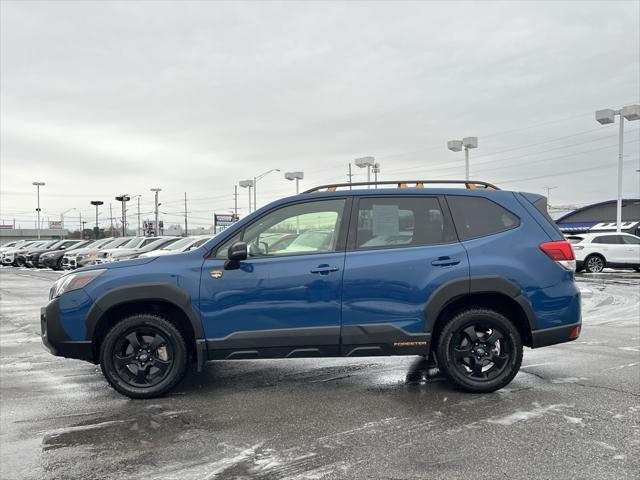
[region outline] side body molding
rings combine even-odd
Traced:
[[[471,294],[488,293],[495,293],[502,294],[509,297],[517,303],[525,313],[529,326],[532,331],[538,329],[538,322],[530,302],[525,298],[520,288],[514,283],[504,277],[490,275],[492,276],[480,276],[454,280],[446,283],[436,290],[430,298],[425,307],[425,332],[431,333],[439,314],[446,306],[454,301]]]

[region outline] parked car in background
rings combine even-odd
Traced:
[[[590,273],[601,273],[605,267],[640,270],[640,237],[626,233],[602,232],[604,233],[591,233],[568,235],[567,239],[572,244],[575,254],[577,267],[577,271],[585,270]]]
[[[124,245],[130,241],[131,237],[121,237],[117,238],[100,239],[94,243],[94,244],[75,252],[67,252],[70,254],[63,256],[63,268],[64,270],[80,268],[86,266],[93,265],[101,249],[106,248],[117,248]]]
[[[182,238],[180,237],[150,237],[147,242],[143,242],[139,247],[132,249],[124,248],[111,252],[110,256],[105,260],[109,262],[124,260],[136,258],[143,253],[146,253],[167,246],[176,242]]]
[[[158,237],[140,237],[121,237],[120,241],[126,238],[125,242],[119,242],[115,245],[106,245],[99,250],[96,255],[93,264],[97,264],[106,263],[116,249],[134,249],[139,247],[144,244],[149,242]]]
[[[86,243],[86,240],[61,240],[53,244],[43,248],[35,249],[29,249],[26,255],[25,263],[26,267],[35,268],[41,267],[39,260],[40,256],[45,253],[58,250],[62,251],[66,250],[70,247],[73,247],[77,245]]]
[[[22,246],[14,250],[10,250],[3,255],[3,264],[7,265],[7,264],[20,267],[25,266],[26,258],[27,253],[31,250],[48,248],[50,246],[58,242],[60,240],[48,240],[44,241],[38,241],[31,243],[22,245]]]
[[[1,248],[0,249],[0,263],[4,264],[5,253],[8,259],[6,265],[10,265],[13,261],[15,252],[20,250],[20,249],[29,247],[30,245],[34,245],[42,242],[38,240],[28,240],[26,241],[10,242]]]
[[[80,240],[74,245],[70,245],[66,248],[47,251],[39,255],[38,266],[44,268],[50,268],[56,270],[62,270],[63,256],[69,251],[73,251],[86,246],[93,242],[89,240]]]
[[[197,248],[213,237],[205,235],[203,236],[189,237],[181,238],[174,242],[151,251],[142,253],[137,257],[143,258],[152,257],[175,254],[191,250]]]

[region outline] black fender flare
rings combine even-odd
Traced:
[[[425,307],[425,332],[431,333],[438,317],[444,308],[452,302],[469,295],[480,293],[498,293],[509,297],[521,307],[527,319],[531,331],[538,329],[538,321],[530,303],[523,294],[522,290],[513,282],[503,277],[494,275],[479,276],[453,280],[442,285],[431,295]]]
[[[137,301],[159,301],[172,304],[183,312],[189,320],[194,333],[197,367],[200,372],[207,358],[206,345],[204,331],[199,316],[193,308],[190,295],[175,285],[167,283],[146,283],[116,288],[110,290],[97,299],[89,311],[86,318],[86,340],[92,341],[96,328],[106,312],[116,306]]]

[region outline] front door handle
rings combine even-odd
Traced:
[[[436,266],[451,266],[456,265],[460,263],[460,260],[456,258],[446,257],[440,257],[436,260],[432,261],[431,265]]]
[[[310,270],[311,273],[325,275],[329,274],[330,272],[334,272],[339,270],[339,268],[334,266],[331,266],[327,264],[322,264],[317,267]]]

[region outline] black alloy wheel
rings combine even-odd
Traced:
[[[101,348],[100,361],[103,373],[111,385],[119,392],[132,398],[150,398],[160,396],[172,389],[185,376],[188,358],[186,344],[179,330],[169,321],[156,315],[142,314],[127,318],[115,325],[106,335]]]
[[[519,333],[515,325],[502,315],[494,311],[485,309],[470,309],[460,313],[445,325],[439,337],[437,349],[438,364],[452,383],[466,391],[475,392],[489,392],[494,391],[508,384],[518,372],[522,359],[522,344]]]

